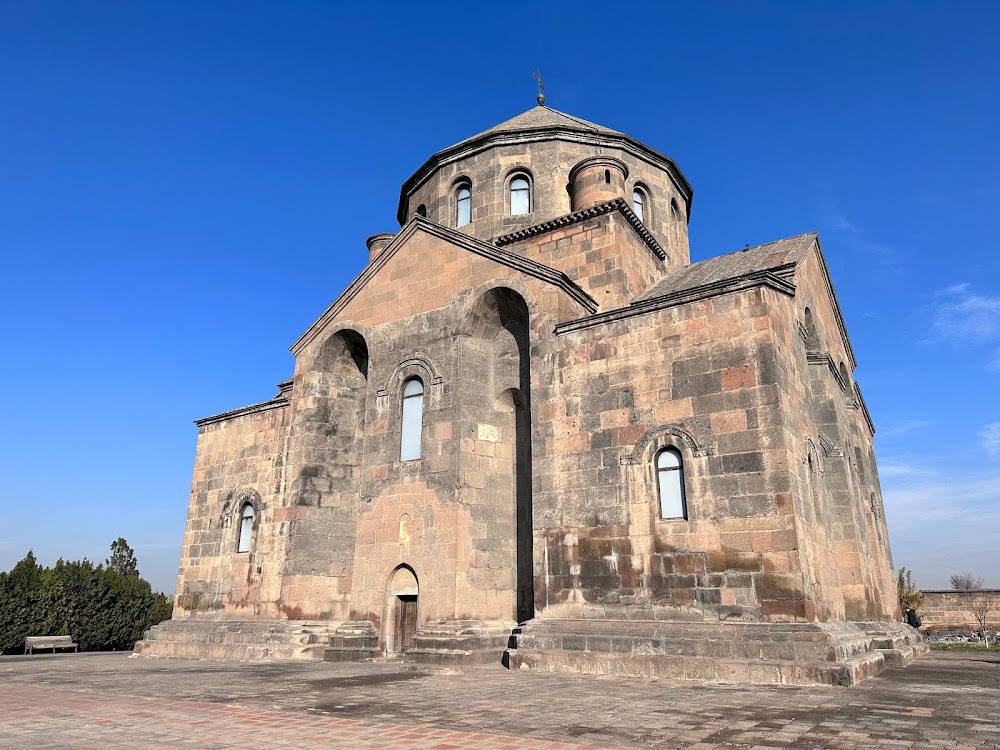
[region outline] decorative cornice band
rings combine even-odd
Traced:
[[[855,402],[872,436],[874,436],[876,430],[859,385],[855,381],[854,385],[855,395]]]
[[[289,400],[283,396],[279,396],[269,401],[251,405],[232,410],[211,416],[194,421],[195,425],[200,428],[211,425],[254,414],[266,412],[271,410],[283,408],[289,406]]]
[[[807,351],[807,363],[811,365],[826,365],[831,372],[839,388],[845,393],[848,385],[844,380],[837,364],[829,352],[823,351]]]
[[[815,239],[815,243],[818,253],[821,270],[827,285],[831,300],[835,319],[844,344],[848,360],[852,371],[856,368],[857,364],[853,349],[849,339],[837,296],[834,290],[832,281],[822,248],[817,235]]]
[[[795,296],[796,286],[788,280],[794,273],[795,264],[792,263],[762,271],[757,271],[729,279],[695,287],[648,299],[634,302],[628,307],[600,313],[557,325],[554,332],[558,335],[569,333],[630,318],[641,315],[714,297],[758,287],[766,287],[788,296]]]
[[[603,215],[616,211],[620,212],[655,256],[662,261],[667,259],[666,252],[628,205],[624,199],[617,198],[612,200],[510,233],[498,236],[493,241],[496,246],[501,247]]]

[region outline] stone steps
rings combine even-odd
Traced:
[[[529,669],[547,672],[575,672],[585,674],[645,677],[654,677],[701,682],[778,685],[816,685],[849,686],[880,672],[887,666],[881,653],[875,652],[854,657],[843,662],[793,661],[768,661],[633,654],[622,655],[559,651],[540,651],[522,652],[515,649],[505,652],[505,666],[511,669]]]
[[[144,639],[135,645],[134,655],[165,658],[223,659],[241,661],[280,660],[314,660],[323,658],[325,649],[330,642],[332,631],[341,623],[310,621],[222,621],[170,620],[153,627],[145,635]]]
[[[641,676],[717,682],[804,685],[852,685],[889,667],[905,665],[927,648],[923,643],[908,643],[914,635],[891,625],[867,629],[863,623],[686,623],[580,620],[535,620],[513,630],[501,660],[507,668]]]
[[[508,645],[511,631],[515,624],[511,621],[457,621],[429,623],[420,626],[415,634],[414,645],[404,653],[406,661],[424,664],[447,665],[486,663],[495,663]]]

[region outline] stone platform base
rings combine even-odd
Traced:
[[[704,622],[548,619],[531,621],[519,627],[512,621],[451,621],[424,623],[416,632],[413,646],[400,656],[405,663],[455,665],[501,662],[510,669],[640,676],[748,684],[852,685],[889,667],[904,666],[929,649],[917,631],[904,625],[888,623],[708,623]],[[377,630],[369,621],[234,621],[170,620],[151,628],[135,647],[135,656],[259,661],[307,659],[341,662],[369,661],[382,655]]]
[[[335,635],[346,625],[354,624],[335,621],[248,621],[170,620],[159,624],[147,631],[142,641],[136,642],[133,655],[144,657],[218,659],[242,661],[305,660],[322,660]]]
[[[830,685],[849,686],[883,671],[887,666],[903,666],[928,649],[917,632],[907,626],[888,623],[713,623],[552,619],[534,620],[516,629],[501,661],[509,668],[636,676],[751,684]]]
[[[370,621],[265,621],[169,620],[151,628],[134,648],[134,655],[143,657],[217,659],[248,661],[311,659],[339,662],[369,661],[382,655],[377,631]],[[444,665],[496,663],[507,646],[515,621],[449,621],[422,624],[417,630],[413,646],[400,656],[405,662]]]

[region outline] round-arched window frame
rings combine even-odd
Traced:
[[[241,508],[237,548],[237,553],[245,553],[249,552],[251,547],[253,534],[253,528],[255,512],[252,503],[246,501]]]
[[[648,188],[638,182],[634,187],[632,193],[632,208],[633,212],[640,221],[645,224],[649,224],[651,219],[651,208]]]
[[[421,456],[422,420],[424,389],[423,382],[418,378],[414,377],[409,379],[404,383],[402,391],[401,428],[400,451],[400,462],[406,461],[419,460]]]
[[[472,202],[471,183],[464,181],[458,184],[455,190],[455,204],[456,226],[461,227],[470,224],[472,220]]]
[[[656,454],[655,463],[657,479],[657,484],[661,519],[687,519],[686,497],[684,483],[683,459],[679,450],[672,447],[668,447],[661,450]]]
[[[523,173],[515,173],[510,180],[509,185],[509,193],[510,215],[514,216],[531,214],[532,209],[531,182],[529,177]]]

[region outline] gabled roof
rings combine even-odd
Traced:
[[[818,239],[817,233],[812,232],[700,261],[672,273],[638,298],[636,302],[656,298],[686,290],[716,284],[723,281],[737,279],[751,273],[799,262]]]
[[[443,226],[424,217],[414,216],[386,247],[365,268],[314,323],[303,333],[290,349],[296,355],[315,338],[366,285],[416,232],[425,232],[458,247],[554,286],[563,291],[590,314],[598,309],[598,303],[566,275],[558,270],[482,241],[451,228]]]
[[[592,143],[596,146],[606,146],[623,149],[657,165],[668,173],[683,196],[690,217],[693,189],[673,159],[626,134],[544,106],[539,105],[508,120],[435,153],[402,185],[397,213],[397,219],[401,225],[405,222],[408,196],[441,166],[476,153],[494,145],[527,140],[542,140],[560,137]]]
[[[830,302],[852,371],[856,366],[856,361],[817,234],[811,232],[700,261],[674,272],[652,287],[627,307],[601,312],[577,320],[559,324],[555,329],[558,334],[567,333],[682,304],[756,286],[767,286],[782,294],[794,296],[796,289],[794,278],[798,266],[814,248],[826,283]]]

